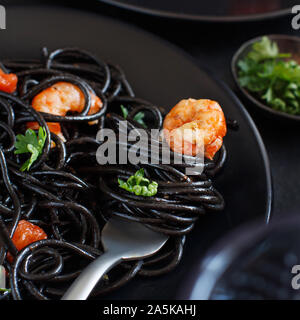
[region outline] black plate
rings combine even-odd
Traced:
[[[269,218],[272,193],[270,171],[268,159],[262,140],[250,116],[232,92],[199,67],[179,49],[149,34],[122,23],[98,15],[77,10],[54,7],[45,7],[23,6],[21,7],[9,7],[7,11],[7,30],[0,31],[1,45],[1,57],[20,58],[38,57],[40,47],[47,46],[51,49],[66,46],[79,46],[93,52],[122,66],[137,95],[167,108],[172,107],[179,99],[191,97],[200,98],[210,98],[219,101],[228,117],[235,119],[239,122],[240,128],[238,132],[229,131],[225,141],[228,151],[228,159],[223,172],[217,179],[217,187],[224,196],[227,205],[223,212],[206,216],[200,219],[193,232],[188,236],[182,261],[175,271],[157,278],[137,278],[117,291],[107,296],[107,298],[134,299],[171,299],[176,297],[178,287],[182,285],[194,262],[203,256],[212,243],[236,226],[258,217],[264,217],[267,222]]]
[[[196,21],[217,22],[251,21],[273,18],[285,15],[291,13],[291,9],[294,5],[298,4],[297,0],[211,0],[209,1],[193,0],[117,0],[99,0],[126,9],[142,13],[168,18]]]

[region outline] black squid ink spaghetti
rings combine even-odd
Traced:
[[[65,48],[50,52],[43,47],[40,60],[3,60],[0,65],[0,155],[1,176],[0,181],[0,264],[5,267],[7,274],[7,289],[0,293],[0,299],[60,299],[72,282],[91,261],[104,252],[101,246],[101,230],[110,215],[140,222],[155,231],[169,234],[170,238],[164,248],[152,257],[143,260],[123,263],[108,273],[98,284],[90,298],[96,298],[123,285],[137,275],[147,277],[160,275],[173,269],[180,261],[186,234],[190,232],[201,215],[211,211],[221,211],[224,206],[224,200],[213,184],[214,177],[222,168],[226,159],[226,148],[223,144],[212,160],[205,159],[203,174],[196,176],[186,176],[185,171],[187,164],[160,164],[160,155],[157,159],[158,164],[153,164],[99,165],[96,159],[96,152],[102,142],[96,139],[97,132],[103,128],[111,128],[118,135],[121,129],[120,122],[124,120],[124,109],[129,130],[147,127],[146,132],[150,135],[150,128],[161,129],[163,125],[164,111],[148,102],[136,97],[122,70],[117,66],[99,59],[87,51],[76,48]],[[157,194],[148,197],[131,193],[119,186],[118,179],[127,180],[143,167],[145,179],[158,182]],[[17,234],[21,232],[21,221],[27,231],[31,228],[39,237],[22,247],[18,244]],[[18,78],[16,87],[12,89],[9,85],[14,75]],[[118,138],[117,147],[123,147],[126,153],[130,145],[124,147]],[[146,158],[150,156],[147,149],[140,149]],[[54,108],[61,105],[65,108],[63,113]],[[26,140],[29,152],[22,152]],[[161,141],[157,140],[157,149],[161,149]],[[143,115],[143,122],[136,121]]]

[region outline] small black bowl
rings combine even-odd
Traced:
[[[258,37],[248,41],[241,46],[234,55],[232,59],[231,65],[231,69],[234,80],[239,89],[244,95],[248,99],[257,107],[270,115],[274,116],[277,118],[293,120],[300,121],[300,115],[293,115],[280,111],[273,109],[269,106],[265,104],[257,98],[251,93],[241,86],[238,79],[238,68],[237,64],[240,59],[242,59],[251,51],[253,43],[260,41],[263,36]],[[270,39],[276,42],[279,48],[280,52],[291,53],[291,58],[299,62],[300,62],[300,38],[295,36],[283,35],[265,35]]]
[[[254,221],[238,228],[221,239],[207,252],[206,257],[194,264],[184,284],[180,289],[177,298],[185,300],[300,300],[300,291],[293,288],[292,278],[294,277],[292,271],[295,266],[299,264],[300,254],[299,242],[300,238],[300,219],[299,214],[295,213],[273,220],[267,226],[263,220]]]

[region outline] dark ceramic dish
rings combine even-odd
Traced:
[[[124,286],[104,297],[108,299],[174,299],[179,287],[190,273],[192,264],[203,256],[212,243],[237,226],[259,217],[268,222],[270,214],[272,195],[270,168],[264,144],[251,118],[241,103],[229,89],[196,64],[191,58],[178,48],[130,25],[106,18],[94,13],[60,7],[27,6],[8,7],[7,12],[8,29],[1,31],[1,58],[37,58],[41,47],[46,46],[51,50],[61,47],[77,46],[92,52],[100,57],[118,64],[122,67],[137,96],[169,109],[180,99],[192,97],[215,99],[220,103],[227,117],[236,120],[239,124],[239,131],[229,130],[225,140],[228,153],[228,158],[223,171],[216,180],[216,186],[225,198],[226,208],[218,214],[210,214],[202,217],[193,230],[187,237],[181,262],[175,270],[162,276],[149,278],[138,276]]]
[[[238,300],[300,300],[299,290],[292,289],[291,281],[293,277],[292,272],[293,267],[298,263],[300,258],[299,239],[300,222],[299,215],[289,215],[273,221],[267,226],[261,221],[257,221],[239,228],[224,238],[219,241],[210,249],[205,258],[196,265],[183,286],[178,299],[207,300],[229,300],[233,299]]]
[[[166,18],[180,20],[206,22],[231,22],[254,21],[277,18],[291,13],[291,9],[293,5],[298,4],[296,0],[249,0],[245,1],[237,0],[213,0],[209,1],[189,0],[184,1],[178,0],[100,0],[100,1],[122,8],[144,14]]]
[[[237,64],[239,60],[244,58],[251,50],[252,44],[260,40],[261,40],[262,36],[250,40],[243,44],[237,51],[232,58],[231,67],[232,72],[235,82],[239,89],[244,95],[248,99],[257,107],[272,116],[278,118],[292,120],[296,121],[300,121],[300,115],[293,115],[273,109],[265,104],[251,93],[241,86],[238,79],[238,69]],[[295,36],[281,35],[265,35],[278,44],[279,49],[281,52],[292,53],[292,58],[300,62],[300,38]]]

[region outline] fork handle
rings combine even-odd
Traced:
[[[122,261],[122,254],[114,252],[107,251],[91,263],[86,267],[72,284],[63,296],[61,300],[86,300],[91,292],[103,275],[116,265]]]

